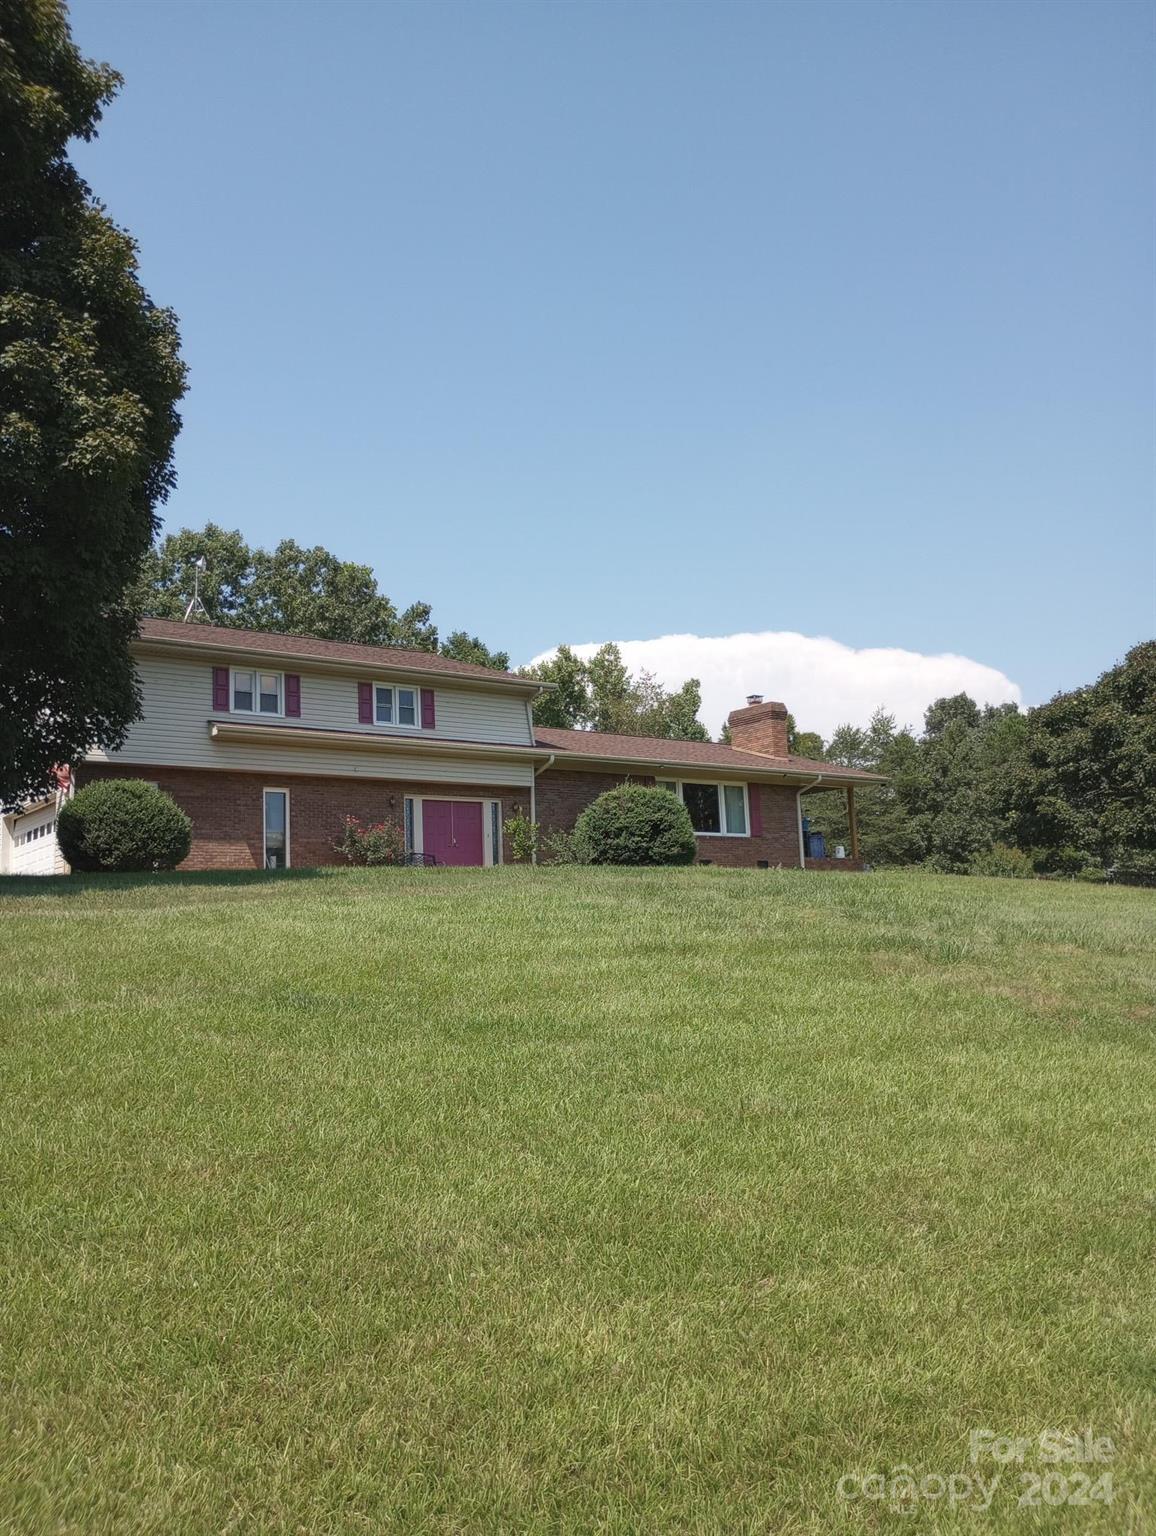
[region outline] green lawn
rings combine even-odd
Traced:
[[[693,869],[674,872],[555,870],[333,872],[280,876],[0,882],[3,1251],[0,1255],[0,1530],[13,1533],[752,1532],[1156,1530],[1156,1059],[1156,892],[887,874],[862,877]],[[913,1516],[838,1491],[839,1479],[910,1466],[915,1476],[1000,1472],[968,1460],[971,1430],[1024,1435],[1088,1427],[1113,1441],[1114,1457],[1049,1490],[1075,1496],[1109,1470],[1114,1500],[1019,1509],[1023,1473],[1049,1471],[1036,1449],[1003,1473],[988,1510],[923,1496]]]

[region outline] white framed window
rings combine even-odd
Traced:
[[[406,728],[420,728],[418,691],[414,688],[389,685],[377,683],[373,685],[374,723],[380,725],[400,726]]]
[[[283,674],[247,669],[231,669],[231,712],[283,715],[284,687]]]
[[[686,781],[656,780],[656,786],[679,796],[688,810],[695,833],[704,836],[745,837],[749,835],[750,820],[746,785],[705,781]]]
[[[22,846],[50,836],[54,833],[56,821],[52,820],[41,824],[30,830],[17,835],[13,839],[15,846]]]
[[[287,789],[270,787],[263,790],[263,867],[267,870],[286,869],[290,867],[290,795]]]

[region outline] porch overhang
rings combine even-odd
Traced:
[[[457,758],[470,757],[489,760],[533,762],[548,756],[541,749],[511,744],[494,744],[419,735],[407,736],[380,733],[221,719],[209,719],[208,726],[210,737],[223,745],[258,742],[263,745],[322,747],[328,746],[345,750],[360,750],[376,754],[398,752],[420,756],[441,755]]]
[[[711,779],[779,785],[796,789],[803,787],[838,789],[884,782],[884,776],[863,774],[843,775],[834,770],[817,783],[814,771],[761,768],[751,765],[703,761],[672,760],[661,757],[654,758],[599,756],[588,753],[569,753],[563,748],[556,747],[548,749],[555,759],[553,766],[558,769],[588,769],[598,772],[638,772],[670,779]]]

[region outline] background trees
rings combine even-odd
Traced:
[[[504,670],[510,665],[507,652],[490,650],[479,638],[459,629],[440,642],[429,604],[417,601],[401,612],[379,588],[371,567],[341,560],[321,546],[305,549],[292,540],[283,540],[272,550],[250,547],[239,532],[210,523],[200,530],[185,529],[165,536],[145,556],[131,597],[141,615],[181,620],[193,593],[194,563],[203,554],[207,566],[200,578],[200,592],[211,621],[220,625],[313,636],[334,641],[438,651],[462,661]]]
[[[90,139],[121,81],[115,70],[83,59],[73,44],[61,0],[0,0],[0,801],[11,805],[44,789],[56,764],[67,763],[92,744],[117,746],[138,710],[138,693],[128,648],[136,623],[125,593],[154,533],[154,511],[173,485],[172,452],[185,380],[174,315],[154,305],[138,280],[135,243],[104,212],[66,156],[70,138]]]
[[[697,718],[701,703],[700,683],[692,677],[675,690],[667,692],[652,674],[642,670],[636,677],[628,673],[617,646],[608,642],[587,661],[580,659],[569,646],[560,646],[552,658],[534,667],[521,669],[522,674],[555,683],[555,691],[536,701],[533,715],[538,725],[575,729],[588,729],[626,735],[647,735],[673,739],[709,741],[709,733]]]
[[[1156,644],[1156,640],[1133,647],[1122,663],[1106,672],[1092,685],[1062,694],[1028,714],[1023,749],[1010,765],[1004,800],[1012,833],[1020,845],[1039,848],[1054,868],[1063,869],[1084,856],[1144,873],[1156,874]]]
[[[1007,867],[1068,874],[1112,868],[1125,878],[1156,878],[1156,641],[1131,649],[1124,661],[1093,684],[1064,694],[1024,714],[1014,705],[981,708],[965,694],[937,700],[926,711],[922,735],[896,730],[894,720],[878,711],[866,728],[841,725],[820,754],[829,760],[888,774],[888,783],[856,792],[863,857],[878,863],[923,863],[951,873]],[[812,825],[832,842],[848,841],[846,811],[838,796],[814,793],[803,800]],[[1000,849],[1019,850],[1019,859],[1000,856]]]

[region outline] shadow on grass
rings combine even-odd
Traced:
[[[71,874],[44,876],[0,876],[0,898],[48,897],[62,899],[79,896],[93,890],[106,892],[171,887],[237,888],[279,883],[298,883],[335,873],[333,869],[303,868],[284,871],[223,871]]]

